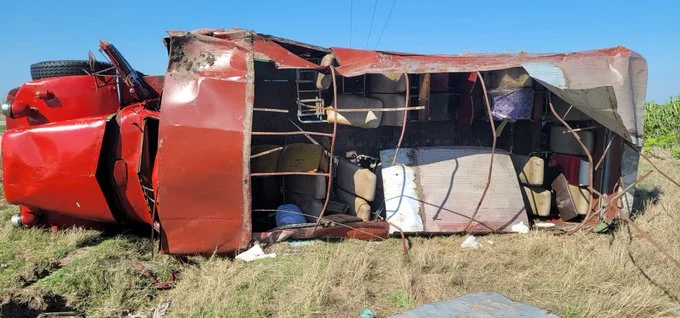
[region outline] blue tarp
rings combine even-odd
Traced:
[[[397,318],[438,317],[471,317],[475,318],[488,317],[524,317],[547,318],[557,318],[559,317],[539,308],[526,304],[513,301],[501,294],[494,292],[482,292],[465,295],[454,299],[424,305],[390,317]]]

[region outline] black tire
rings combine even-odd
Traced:
[[[95,70],[91,70],[89,61],[85,60],[55,60],[53,61],[45,61],[33,64],[30,66],[31,76],[33,80],[36,80],[44,78],[81,75],[86,75],[86,71],[91,73],[107,69],[113,67],[112,64],[104,62],[95,62]],[[108,75],[115,75],[115,68],[102,73]]]

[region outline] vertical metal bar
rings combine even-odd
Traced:
[[[335,143],[337,134],[337,120],[338,112],[334,110],[333,119],[333,131],[331,139],[328,171],[328,180],[325,199],[320,215],[317,220],[314,230],[318,227],[325,213],[330,198],[330,194],[332,182],[333,170],[333,156],[335,147]],[[337,91],[336,74],[335,69],[331,64],[330,68],[332,77],[333,91],[333,104],[336,110],[339,109],[338,101],[337,96]]]
[[[616,135],[612,136],[611,135],[609,142],[606,147],[601,157],[596,164],[594,169],[597,170],[598,170],[601,164],[605,158],[611,146],[614,139],[615,137],[616,139]],[[609,132],[606,134],[609,135]]]
[[[418,112],[418,121],[424,122],[428,120],[429,114],[429,107],[430,103],[429,103],[431,92],[431,74],[427,73],[428,74],[421,74],[419,81],[419,92],[418,97],[419,101],[419,105],[423,105],[427,107],[423,110]]]
[[[578,133],[574,132],[572,128],[556,111],[549,97],[549,106],[552,113],[574,136],[584,151],[588,158],[589,166],[589,183],[588,188],[590,196],[589,201],[588,211],[582,222],[578,225],[572,229],[567,232],[567,234],[573,234],[584,226],[585,222],[590,219],[590,215],[592,214],[594,197],[593,179],[593,161],[591,153],[582,141]]]
[[[403,141],[404,133],[405,135],[406,124],[408,116],[408,109],[410,97],[410,81],[408,75],[408,73],[404,73],[405,77],[406,92],[405,97],[405,103],[402,122],[402,127],[400,137],[396,146],[393,159],[391,164],[395,166],[398,155],[399,150]]]
[[[488,172],[487,179],[483,192],[473,213],[468,223],[465,228],[465,232],[467,232],[474,219],[478,213],[488,191],[490,184],[492,175],[494,158],[496,146],[497,138],[496,130],[492,114],[492,112],[484,79],[479,71],[477,71],[477,75],[480,81],[484,95],[487,113],[493,138],[491,155]]]

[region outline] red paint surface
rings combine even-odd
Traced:
[[[161,107],[163,116],[160,125],[157,173],[158,200],[159,204],[158,215],[160,221],[164,252],[175,254],[227,252],[247,247],[250,240],[250,192],[249,177],[244,158],[249,158],[249,149],[244,148],[244,140],[249,140],[251,125],[248,119],[252,110],[252,87],[247,87],[246,78],[248,74],[246,41],[235,42],[200,35],[193,37],[177,36],[171,38],[171,63],[165,78],[165,85]]]
[[[332,51],[340,65],[336,70],[344,76],[355,76],[367,73],[430,73],[453,72],[470,72],[503,69],[521,66],[522,63],[535,62],[558,62],[596,56],[610,56],[632,54],[630,50],[624,47],[617,47],[583,52],[555,54],[530,54],[526,53],[510,54],[481,54],[459,55],[428,55],[364,50],[333,47]]]
[[[249,163],[253,93],[253,59],[271,61],[281,68],[320,68],[287,50],[278,40],[246,30],[201,30],[193,32],[170,32],[170,62],[166,76],[144,77],[156,93],[162,93],[158,154],[151,177],[157,200],[157,218],[161,226],[162,250],[172,254],[190,254],[234,251],[248,246],[251,240]],[[23,205],[22,214],[33,223],[97,226],[116,222],[95,176],[102,147],[114,155],[115,163],[105,171],[115,180],[123,211],[115,211],[125,221],[153,223],[140,183],[146,176],[141,174],[144,145],[144,119],[160,115],[139,105],[126,106],[116,116],[120,137],[111,144],[102,144],[107,116],[118,111],[120,106],[115,85],[100,86],[112,77],[71,76],[30,81],[9,95],[13,98],[12,109],[18,118],[7,118],[8,130],[3,137],[2,149],[5,192],[8,202]],[[596,56],[610,56],[632,54],[627,48],[617,47],[580,53],[560,54],[429,55],[335,48],[331,50],[339,62],[338,73],[345,76],[387,72],[412,73],[469,72],[515,67],[528,62],[558,62]],[[383,222],[348,223],[355,230],[340,226],[301,229],[286,235],[296,238],[332,237],[337,238],[351,237],[363,239],[387,236],[388,225]],[[327,51],[291,41],[284,44],[322,57]],[[121,92],[124,106],[131,102],[129,92]],[[486,231],[478,225],[472,231]],[[260,236],[277,235],[275,231]],[[477,80],[470,77],[471,86]]]
[[[94,77],[96,76],[82,75],[84,76],[74,76],[58,77],[42,79],[26,83],[19,88],[12,103],[13,118],[6,117],[7,129],[31,126],[73,119],[114,113],[119,109],[118,94],[113,77],[109,76]],[[50,98],[40,98],[40,94],[44,97]],[[111,84],[103,86],[107,82]]]
[[[145,121],[149,118],[158,118],[158,113],[149,110],[138,104],[126,107],[116,114],[116,118],[119,128],[120,134],[120,138],[116,146],[116,156],[119,160],[121,169],[125,169],[124,172],[117,173],[114,169],[114,176],[122,201],[122,205],[125,214],[130,221],[142,223],[152,224],[151,213],[149,209],[142,189],[140,173],[141,162],[143,147]]]
[[[2,155],[3,181],[6,199],[10,203],[24,205],[35,211],[49,211],[53,213],[67,215],[81,219],[108,222],[114,222],[114,218],[101,191],[95,175],[106,124],[106,116],[99,116],[67,121],[30,128],[7,130],[2,137]]]
[[[319,66],[300,57],[287,50],[271,40],[264,39],[260,37],[256,37],[254,43],[255,59],[265,59],[273,61],[278,68],[318,68]]]
[[[582,159],[578,156],[558,154],[552,154],[549,159],[548,166],[550,167],[554,167],[558,166],[562,168],[562,172],[564,175],[568,183],[574,185],[579,185],[579,177],[581,161]]]

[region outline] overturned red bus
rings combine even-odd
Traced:
[[[395,232],[415,233],[518,232],[537,221],[570,231],[603,219],[612,219],[620,209],[630,209],[641,143],[647,75],[646,61],[639,54],[622,47],[564,54],[494,54],[430,55],[320,47],[240,29],[204,30],[189,32],[172,31],[165,41],[170,57],[165,76],[146,76],[136,71],[113,45],[103,41],[99,46],[112,63],[89,61],[54,61],[35,64],[31,70],[34,80],[10,92],[3,107],[8,129],[2,137],[3,184],[7,201],[21,206],[21,213],[12,219],[16,225],[79,226],[97,227],[147,225],[160,240],[162,252],[174,254],[202,254],[243,249],[256,241],[274,242],[290,238],[383,238]]]

